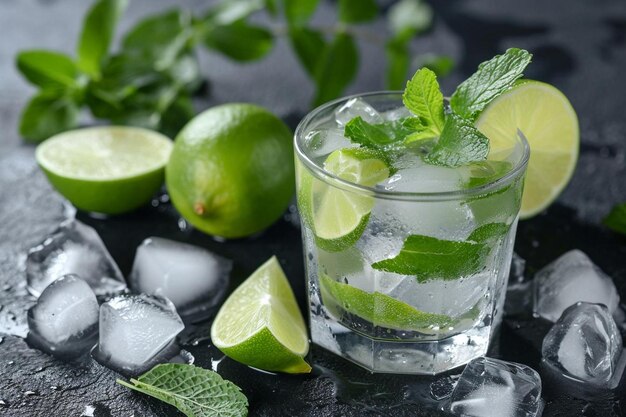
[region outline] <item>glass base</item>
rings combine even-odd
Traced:
[[[439,340],[415,341],[405,341],[374,339],[344,326],[320,308],[320,314],[311,313],[311,336],[314,343],[372,372],[383,373],[433,375],[453,369],[466,364],[473,359],[485,355],[489,346],[491,326],[480,323],[472,329],[456,335]]]

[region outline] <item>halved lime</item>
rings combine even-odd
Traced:
[[[324,274],[320,274],[320,290],[324,304],[328,307],[334,303],[345,310],[378,326],[394,329],[409,331],[417,331],[425,333],[430,333],[445,328],[454,324],[454,320],[445,315],[429,313],[418,310],[408,304],[380,292],[369,293],[353,286],[336,281]]]
[[[172,141],[159,133],[145,129],[130,127],[104,126],[80,129],[62,133],[54,136],[39,145],[36,150],[36,160],[54,188],[78,208],[86,211],[110,214],[116,214],[132,210],[148,202],[164,181],[164,170],[173,146]]]
[[[579,128],[577,115],[567,98],[557,89],[549,84],[530,80],[524,80],[494,100],[482,113],[476,123],[477,128],[490,139],[490,157],[511,147],[518,128],[527,139],[531,149],[520,213],[520,217],[529,218],[547,208],[559,195],[571,179],[578,158],[579,148]]]
[[[221,307],[211,328],[212,342],[225,354],[233,359],[250,366],[270,371],[279,371],[289,373],[309,373],[312,367],[303,360],[309,349],[308,338],[305,323],[297,304],[291,287],[276,257],[272,257],[258,269],[232,293]]]
[[[300,184],[299,199],[303,217],[315,233],[317,245],[322,249],[333,252],[340,251],[351,246],[359,239],[367,224],[370,212],[374,204],[374,197],[344,190],[328,184],[314,178],[302,168],[299,169]],[[356,185],[372,186],[389,177],[390,171],[388,166],[375,152],[361,148],[350,148],[333,151],[324,162],[324,170]]]

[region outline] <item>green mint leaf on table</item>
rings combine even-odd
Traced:
[[[427,68],[422,68],[416,72],[412,79],[407,84],[403,96],[403,103],[419,120],[422,130],[430,132],[433,137],[441,135],[444,128],[445,118],[444,119],[443,96],[439,87],[435,73]]]
[[[616,232],[621,233],[626,235],[626,203],[623,203],[614,207],[607,217],[604,218],[603,223],[605,225],[611,229]]]
[[[359,63],[357,47],[352,36],[343,32],[337,34],[332,42],[326,46],[322,54],[316,67],[315,76],[316,85],[317,89],[314,101],[314,106],[320,105],[329,101],[342,94],[344,90],[356,76]]]
[[[472,188],[488,184],[500,178],[512,169],[512,163],[505,161],[483,161],[470,165],[470,178],[466,185],[467,188]]]
[[[117,22],[127,5],[127,0],[99,0],[90,9],[84,22],[78,46],[78,67],[83,71],[93,78],[99,78],[101,65],[108,52],[110,44],[113,38],[115,29]]]
[[[289,26],[303,26],[309,21],[317,8],[319,0],[283,0],[284,14]]]
[[[478,272],[483,265],[484,261],[490,250],[489,240],[502,236],[508,230],[508,226],[502,223],[493,223],[477,228],[466,241],[455,241],[443,240],[428,236],[418,235],[411,235],[407,237],[400,252],[396,257],[380,261],[372,264],[372,268],[387,272],[416,276],[417,282],[423,282],[434,279],[452,280]]]
[[[229,25],[221,26],[217,26],[208,31],[204,40],[205,45],[210,48],[214,49],[235,60],[240,61],[250,61],[259,59],[266,55],[272,48],[273,44],[273,36],[270,31],[258,26],[248,25],[245,21],[241,20]]]
[[[511,87],[516,80],[522,77],[524,69],[531,61],[532,56],[527,50],[511,48],[504,53],[480,64],[477,71],[465,81],[459,85],[451,98],[450,104],[453,111],[458,115],[464,118],[475,120],[479,113],[496,97]]]
[[[319,57],[322,56],[326,46],[326,42],[322,33],[319,31],[313,29],[302,27],[290,27],[288,32],[291,45],[295,52],[297,57],[305,70],[306,70],[310,77],[315,77],[316,69],[319,62]]]
[[[133,390],[149,395],[174,406],[188,417],[241,417],[247,415],[248,400],[236,385],[229,381],[225,380],[215,372],[191,365],[181,364],[161,364],[136,379],[131,379],[130,383],[117,379],[118,383]]]
[[[373,20],[377,17],[379,10],[375,0],[339,0],[339,21],[346,23],[358,23],[367,22]]]
[[[33,84],[47,90],[63,90],[75,87],[79,73],[76,65],[71,58],[61,53],[51,51],[39,50],[21,51],[17,56],[16,63],[18,68],[27,80]]]
[[[456,167],[478,161],[485,160],[489,151],[489,140],[474,126],[472,121],[464,119],[453,113],[447,116],[444,127],[436,144],[430,153],[425,157],[425,161],[431,164],[452,167]]]
[[[79,111],[77,104],[71,98],[64,96],[59,96],[54,92],[43,91],[33,97],[23,110],[21,117],[19,128],[19,132],[24,139],[31,142],[40,142],[56,134],[76,127]]]

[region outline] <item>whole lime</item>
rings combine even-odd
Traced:
[[[250,235],[265,229],[279,218],[288,206],[294,191],[294,169],[291,131],[282,121],[264,108],[250,104],[233,103],[214,107],[198,115],[187,124],[178,135],[166,171],[166,183],[172,202],[183,217],[195,227],[206,233],[227,238],[236,238]]]

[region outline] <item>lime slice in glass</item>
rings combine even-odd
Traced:
[[[520,218],[529,218],[544,210],[556,199],[572,177],[579,153],[579,128],[577,115],[567,98],[557,89],[549,84],[530,80],[523,80],[494,100],[482,113],[476,123],[477,128],[490,139],[490,159],[500,153],[511,147],[518,128],[527,139],[531,150],[520,213]]]
[[[77,208],[87,211],[109,214],[116,214],[132,210],[148,202],[164,181],[164,170],[173,146],[172,141],[159,133],[142,128],[106,126],[80,129],[62,133],[52,137],[39,145],[36,151],[36,160],[52,185]]]
[[[353,286],[336,281],[324,274],[320,274],[320,290],[323,302],[328,307],[335,304],[347,311],[376,325],[388,328],[409,331],[417,331],[429,334],[454,324],[453,320],[447,315],[427,313],[416,309],[410,305],[379,292],[369,293]]]
[[[305,323],[297,304],[292,290],[287,279],[276,258],[272,257],[258,269],[232,293],[219,310],[211,329],[212,342],[225,354],[235,360],[247,365],[264,370],[291,373],[309,373],[312,367],[302,359],[308,353],[309,343]]]
[[[299,183],[299,197],[302,214],[305,221],[314,231],[317,245],[324,250],[334,252],[343,250],[351,246],[359,239],[367,224],[370,212],[374,204],[374,197],[356,193],[339,188],[333,185],[333,179],[328,179],[329,184],[317,179],[300,167],[298,174],[300,178]],[[365,186],[373,186],[389,177],[390,170],[387,164],[379,158],[375,152],[360,148],[349,148],[334,151],[327,158],[324,164],[325,171],[352,183]]]

